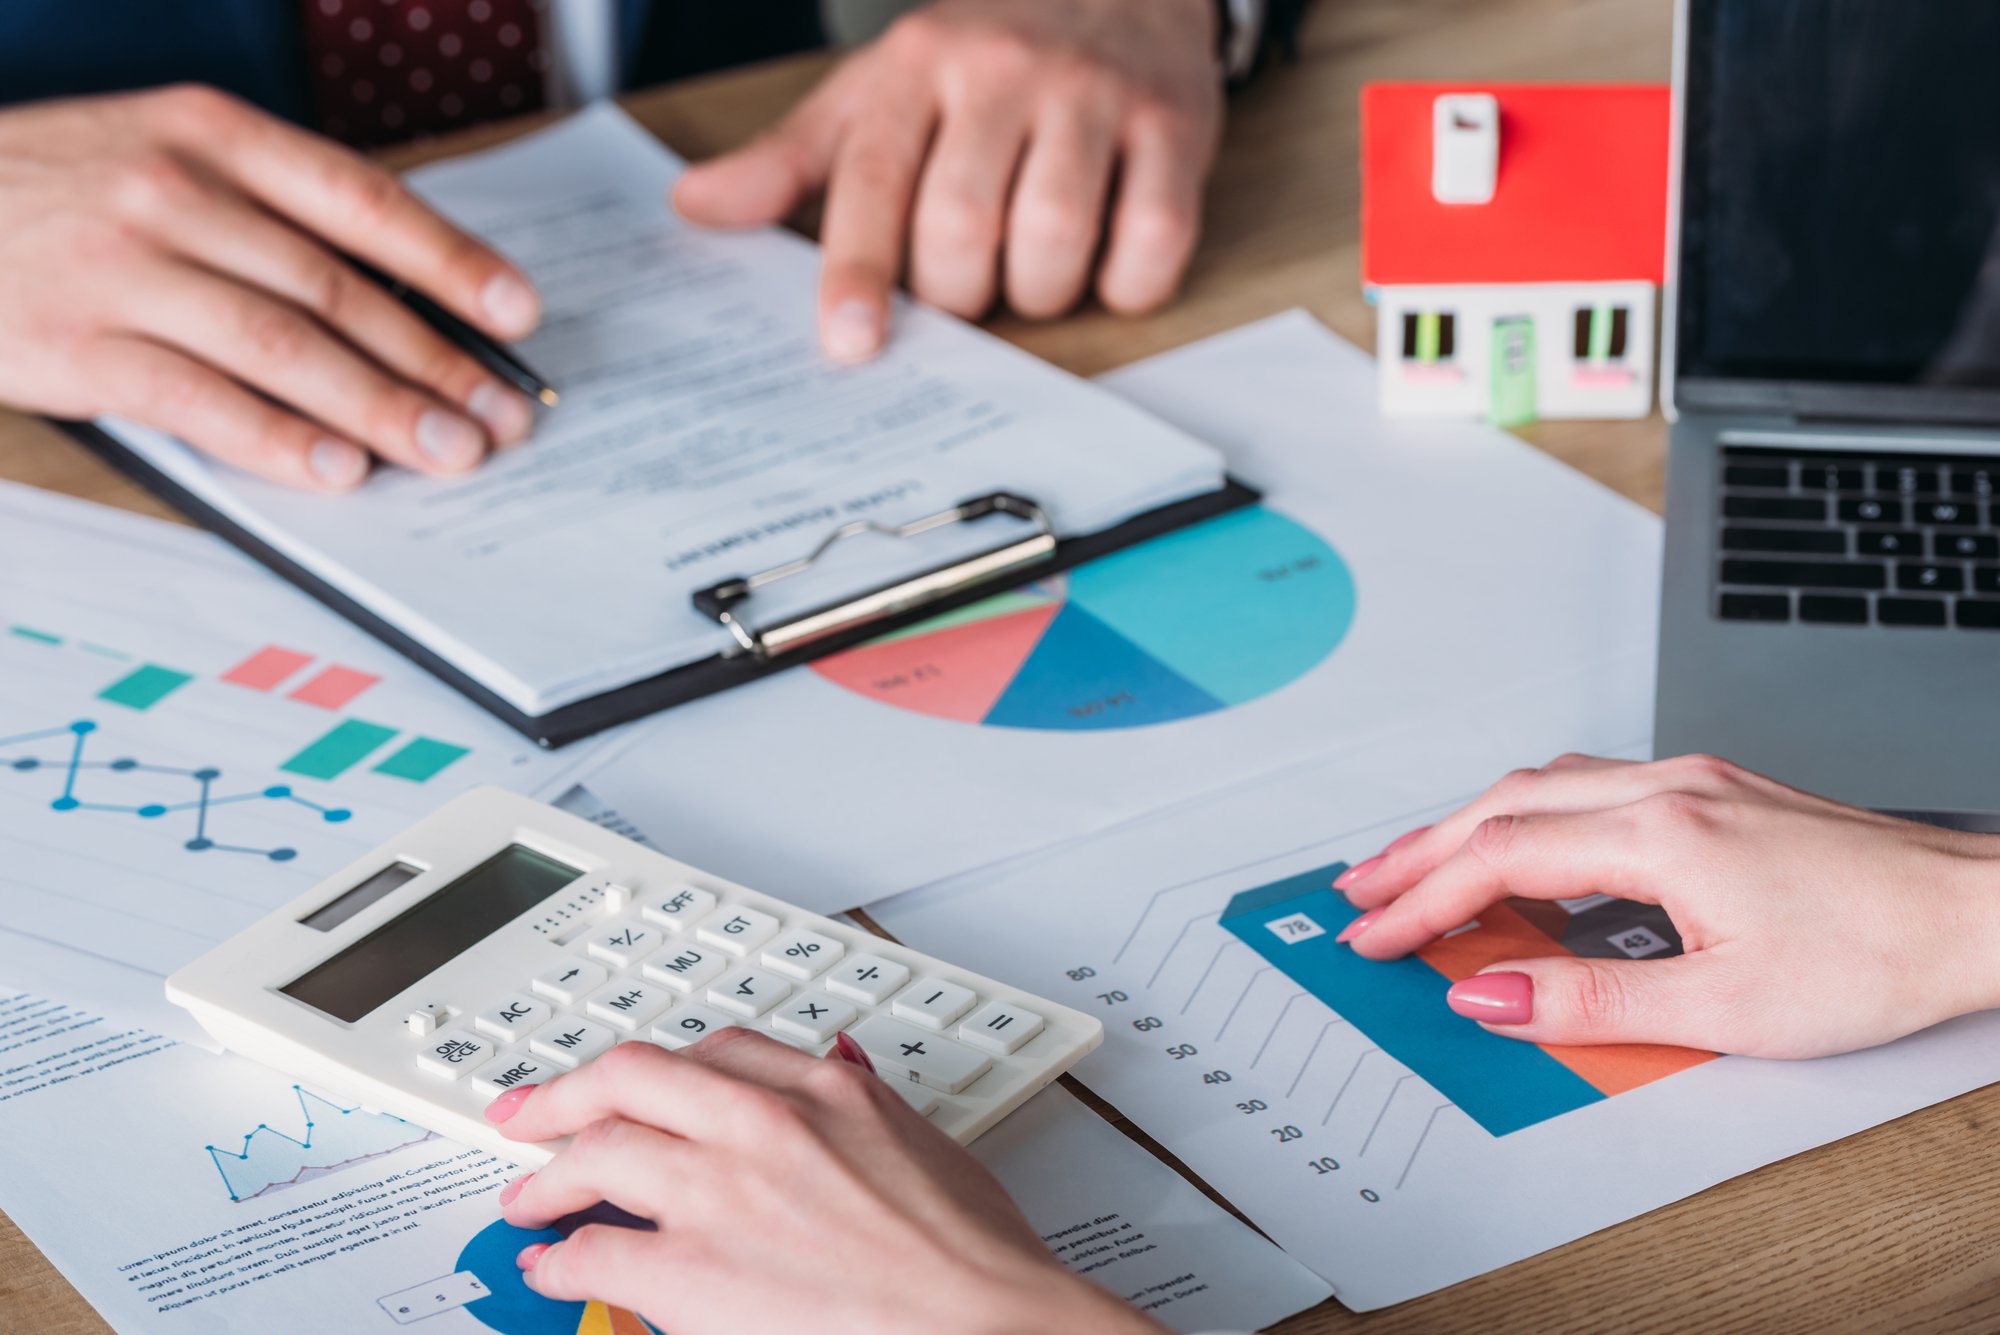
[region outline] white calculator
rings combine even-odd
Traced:
[[[560,1145],[507,1142],[481,1115],[488,1101],[510,1089],[547,1080],[629,1040],[679,1049],[725,1027],[741,1026],[820,1055],[846,1030],[903,1098],[961,1143],[974,1139],[1102,1042],[1098,1020],[700,871],[581,819],[499,789],[468,792],[385,846],[173,975],[166,991],[226,1047],[377,1110],[538,1168]]]

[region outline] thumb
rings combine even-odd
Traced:
[[[826,184],[835,138],[794,116],[737,150],[686,169],[672,189],[673,208],[689,221],[705,227],[738,228],[772,224],[789,216]]]
[[[1658,961],[1626,961],[1557,956],[1502,962],[1451,986],[1446,999],[1453,1012],[1476,1021],[1490,1032],[1526,1041],[1561,1045],[1664,1044],[1715,1049],[1724,1029],[1715,991],[1704,984],[1712,966],[1698,953]]]

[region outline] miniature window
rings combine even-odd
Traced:
[[[1455,354],[1455,316],[1450,313],[1424,312],[1407,312],[1402,317],[1402,338],[1401,355],[1403,360],[1425,364],[1432,364],[1451,361]]]
[[[1575,308],[1573,332],[1573,355],[1576,361],[1600,363],[1621,361],[1628,351],[1630,324],[1630,308],[1625,306],[1586,307]]]

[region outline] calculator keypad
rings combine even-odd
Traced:
[[[1041,1015],[942,978],[913,975],[911,968],[808,925],[789,926],[771,913],[727,902],[697,886],[676,883],[661,891],[632,891],[606,917],[568,942],[574,955],[529,979],[527,987],[470,1012],[440,1005],[415,1061],[433,1076],[464,1080],[469,1097],[488,1099],[585,1064],[620,1042],[636,1039],[678,1050],[731,1026],[755,1030],[808,1052],[820,1053],[843,1031],[851,1034],[910,1107],[927,1116],[939,1107],[939,1095],[963,1093],[991,1069],[993,1058],[1012,1056],[1047,1027]]]

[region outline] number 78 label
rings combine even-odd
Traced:
[[[1267,928],[1287,944],[1302,942],[1325,934],[1325,929],[1304,913],[1296,912],[1283,918],[1272,920],[1266,923]]]

